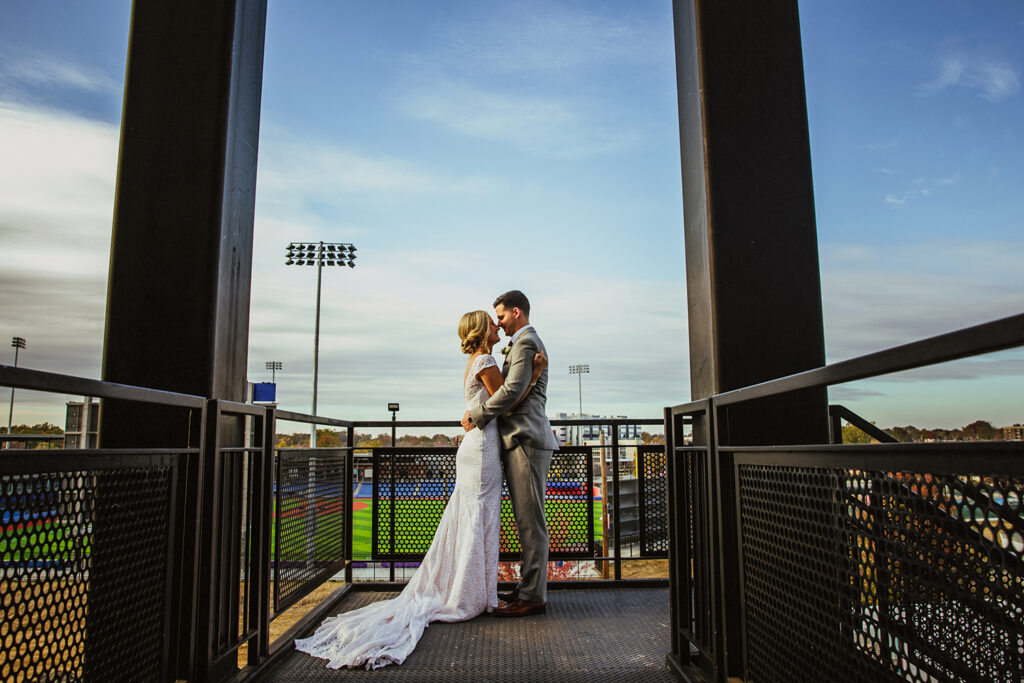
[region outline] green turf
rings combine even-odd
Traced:
[[[5,563],[10,562],[48,560],[57,560],[74,561],[91,553],[90,538],[82,535],[80,526],[46,520],[36,524],[28,529],[22,528],[0,534],[0,555]]]
[[[445,501],[418,500],[414,501],[397,501],[396,509],[397,517],[401,518],[413,515],[424,520],[424,527],[417,530],[415,534],[405,534],[399,533],[397,543],[401,549],[407,552],[425,552],[432,538],[434,530],[444,508]],[[372,523],[372,501],[366,500],[367,508],[353,512],[353,560],[364,560],[370,558]],[[594,526],[595,542],[600,543],[602,537],[601,526],[602,502],[594,501]],[[587,504],[583,501],[566,505],[561,510],[568,510],[571,516],[585,514]],[[505,500],[502,505],[502,524],[505,529],[511,522],[512,516],[510,502]],[[556,506],[548,504],[549,532],[554,536],[556,527],[553,518]],[[585,526],[582,537],[564,538],[570,542],[586,542]],[[382,542],[387,537],[382,534]]]
[[[62,559],[73,560],[90,553],[89,537],[80,535],[80,529],[72,525],[44,521],[32,529],[0,534],[0,555],[4,562]],[[413,517],[422,521],[422,525],[411,532],[399,533],[397,541],[402,550],[413,553],[426,552],[446,503],[442,500],[414,500],[410,501],[397,501],[396,511],[399,519]],[[353,512],[353,559],[364,560],[371,556],[371,540],[373,503],[369,500],[361,500],[367,507]],[[317,547],[333,546],[331,535],[337,525],[326,523],[319,526]],[[567,511],[571,518],[586,512],[585,502],[565,504],[561,509],[563,517]],[[594,524],[595,540],[601,541],[601,502],[594,501]],[[509,500],[502,503],[502,523],[506,530],[512,519]],[[549,527],[554,537],[557,530],[555,506],[549,505]],[[293,499],[284,503],[283,510],[291,510],[305,501]],[[294,557],[281,559],[305,559],[305,547],[294,550]],[[585,542],[585,538],[571,538],[567,536],[562,539],[569,542]],[[272,527],[272,534],[276,532],[276,527]]]

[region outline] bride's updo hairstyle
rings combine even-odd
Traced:
[[[458,326],[458,334],[461,340],[461,349],[464,354],[471,354],[482,346],[486,342],[490,327],[490,318],[486,311],[476,310],[463,315]]]

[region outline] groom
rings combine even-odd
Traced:
[[[504,384],[483,404],[465,413],[461,424],[468,431],[474,427],[482,428],[493,419],[500,418],[498,425],[502,441],[502,460],[522,549],[520,582],[495,611],[496,616],[517,617],[546,612],[547,571],[549,542],[544,504],[549,466],[557,444],[545,411],[548,374],[545,368],[535,384],[531,385],[534,355],[546,349],[529,320],[530,304],[523,292],[512,290],[498,297],[494,303],[498,322],[510,340],[506,348],[503,368]],[[532,389],[517,406],[518,401],[532,385]]]

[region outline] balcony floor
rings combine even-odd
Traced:
[[[670,651],[669,597],[667,588],[626,588],[620,589],[550,590],[548,614],[509,620],[485,615],[463,623],[436,623],[427,628],[417,648],[401,666],[390,666],[375,671],[326,669],[323,661],[294,651],[266,674],[266,681],[328,681],[335,680],[400,681],[635,681],[668,682],[676,680],[665,666],[666,654]],[[354,592],[343,603],[342,612],[379,600],[394,597],[397,593]]]

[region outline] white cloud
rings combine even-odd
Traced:
[[[903,206],[919,198],[929,197],[939,188],[953,185],[959,180],[955,177],[948,177],[939,179],[919,177],[912,180],[913,189],[887,194],[883,201],[888,206],[894,208]]]
[[[950,87],[956,86],[975,91],[984,99],[993,103],[1006,99],[1020,90],[1020,76],[1011,66],[1005,63],[975,59],[959,55],[948,56],[941,60],[936,76],[931,80],[919,86],[914,90],[914,94],[924,97],[936,95]]]
[[[6,338],[16,335],[26,338],[29,347],[18,357],[20,366],[85,377],[98,377],[102,343],[118,139],[118,127],[65,113],[0,102],[0,201],[0,251],[5,259],[0,281],[0,310],[4,311],[0,332]],[[67,397],[19,391],[15,411],[15,421],[61,421],[61,404]]]
[[[560,74],[571,69],[576,70],[603,64],[670,63],[670,43],[654,38],[651,34],[660,30],[659,26],[642,22],[621,12],[614,16],[602,12],[548,3],[520,2],[494,6],[485,19],[478,21],[472,18],[453,27],[450,32],[446,67],[455,68],[472,64],[474,68],[483,68],[496,72],[517,72],[528,71]]]
[[[392,202],[396,196],[448,195],[452,196],[483,195],[496,191],[496,183],[492,178],[481,175],[454,177],[439,174],[437,170],[409,160],[369,154],[331,144],[306,142],[277,128],[265,127],[261,135],[257,198],[263,214],[282,217],[308,211],[309,204],[319,204],[322,213],[330,210],[349,209],[354,205],[375,205]],[[322,222],[322,217],[311,216],[316,223]]]
[[[113,79],[97,68],[65,61],[53,55],[27,52],[23,50],[0,49],[0,87],[8,91],[26,88],[67,88],[89,92],[116,93],[121,92],[121,83]]]
[[[876,168],[875,171],[886,175],[893,175],[897,174],[897,171],[887,168]]]
[[[1020,313],[1024,308],[1024,272],[1019,265],[1024,256],[1024,244],[1018,242],[943,241],[871,248],[860,245],[821,245],[822,286],[826,325],[827,353],[830,362],[865,354],[969,326]]]
[[[612,126],[604,127],[579,108],[579,102],[559,97],[515,94],[476,86],[468,83],[442,82],[408,92],[403,102],[403,109],[411,116],[438,124],[453,132],[475,138],[515,146],[534,155],[557,158],[583,158],[610,153],[633,146],[641,140],[639,134]]]
[[[471,246],[463,252],[448,250],[436,253],[405,250],[396,244],[386,255],[350,271],[324,272],[326,291],[333,292],[322,301],[319,398],[321,412],[351,419],[386,418],[384,407],[388,401],[400,401],[409,419],[456,419],[462,411],[461,381],[465,358],[459,351],[455,325],[464,312],[478,308],[488,310],[495,294],[517,285],[525,290],[533,303],[531,318],[546,343],[552,363],[548,403],[549,413],[572,412],[577,404],[577,384],[564,370],[572,362],[588,362],[593,373],[584,380],[584,410],[658,418],[663,404],[688,399],[685,322],[680,312],[661,303],[682,298],[682,291],[666,291],[665,283],[594,276],[574,279],[524,269],[513,275],[496,275]],[[262,270],[253,291],[249,366],[255,379],[264,379],[266,360],[281,360],[285,367],[277,374],[280,404],[287,409],[308,412],[311,392],[315,293],[315,271],[267,267]],[[439,268],[439,264],[465,264],[459,268]]]

